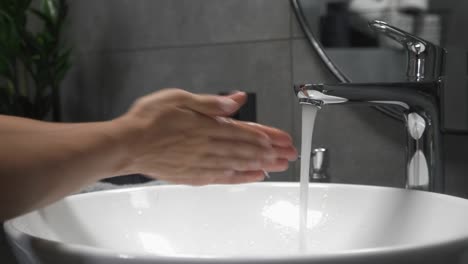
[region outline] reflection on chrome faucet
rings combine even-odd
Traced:
[[[371,105],[397,105],[404,109],[408,137],[407,148],[407,159],[406,188],[428,190],[438,192],[444,192],[443,162],[441,149],[440,106],[439,90],[443,88],[443,74],[445,50],[435,45],[392,26],[380,21],[374,21],[369,24],[372,29],[397,41],[404,46],[408,54],[407,77],[407,82],[383,83],[349,83],[327,84],[304,84],[295,86],[295,92],[301,104],[312,104],[320,107],[324,105],[339,104],[365,103]]]

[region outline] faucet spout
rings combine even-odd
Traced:
[[[304,84],[293,87],[301,104],[312,104],[320,107],[328,105],[353,104],[386,105],[396,105],[403,108],[406,122],[407,134],[407,154],[406,187],[412,189],[418,189],[439,192],[444,192],[444,184],[442,154],[442,147],[440,127],[438,92],[441,85],[440,81],[423,81],[419,82],[381,83],[350,83],[328,84]]]
[[[399,105],[407,109],[412,108],[420,109],[431,108],[438,103],[436,98],[440,84],[438,81],[431,81],[429,82],[406,82],[384,83],[348,83],[326,84],[306,84],[296,85],[294,89],[300,103],[314,103],[319,105],[343,103],[352,104],[350,103],[383,104],[394,104]]]

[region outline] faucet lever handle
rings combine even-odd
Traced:
[[[400,43],[404,47],[405,47],[408,52],[416,54],[420,54],[426,51],[426,47],[430,45],[435,46],[435,45],[425,40],[415,36],[399,28],[390,25],[385,22],[377,20],[369,22],[369,27],[377,33],[381,33],[386,36]]]
[[[385,22],[377,20],[369,22],[369,27],[374,31],[382,34],[398,42],[404,47],[408,54],[407,77],[409,81],[421,81],[436,80],[443,75],[443,69],[445,50],[437,45],[409,33],[396,27],[390,25]]]

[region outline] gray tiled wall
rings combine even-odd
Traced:
[[[259,0],[249,1],[227,0],[220,1],[214,0],[195,1],[189,0],[140,0],[136,1],[126,0],[102,0],[98,1],[88,0],[70,1],[71,18],[73,22],[69,37],[79,43],[79,50],[85,51],[94,50],[105,51],[151,49],[158,47],[169,48],[191,45],[209,45],[221,43],[246,42],[288,38],[290,33],[289,23],[290,17],[288,1],[280,0]]]

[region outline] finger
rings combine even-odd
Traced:
[[[230,118],[219,117],[214,119],[210,120],[210,124],[207,123],[199,126],[201,128],[194,132],[195,133],[202,136],[208,136],[215,139],[237,141],[243,141],[247,143],[258,145],[258,146],[271,147],[270,139],[264,132],[260,131],[248,126],[242,126]]]
[[[200,186],[215,183],[218,178],[227,178],[237,174],[234,170],[218,169],[194,168],[188,173],[184,175],[173,176],[171,177],[167,177],[168,181],[175,184],[181,184],[195,186]]]
[[[249,171],[241,172],[229,170],[203,169],[199,169],[195,175],[182,177],[173,177],[168,181],[174,184],[181,184],[195,186],[201,186],[211,184],[236,184],[245,183],[256,182],[264,180],[265,175],[263,170]]]
[[[232,99],[228,96],[204,95],[191,94],[191,98],[187,100],[185,106],[194,111],[210,116],[228,116],[234,113],[239,110],[242,105]]]
[[[233,114],[239,110],[241,106],[245,104],[247,100],[247,96],[245,92],[238,91],[231,94],[225,96],[207,95],[203,95],[191,94],[194,98],[193,104],[189,104],[192,102],[188,102],[190,109],[194,110],[206,115],[213,116],[229,116]]]
[[[268,161],[264,158],[260,159],[249,159],[233,157],[228,157],[216,155],[210,155],[205,157],[204,157],[199,160],[196,165],[203,168],[214,169],[221,169],[241,171],[245,171],[260,170],[264,167],[276,162],[277,159],[272,160]]]
[[[243,105],[247,102],[247,94],[245,92],[237,91],[231,94],[227,95],[227,97],[235,101],[240,105],[242,106]]]
[[[231,94],[223,96],[209,95],[203,95],[192,94],[194,102],[192,101],[193,105],[188,102],[190,109],[197,111],[206,115],[213,116],[228,116],[233,114],[239,110],[241,106],[245,104],[247,100],[247,96],[245,92],[237,91]]]
[[[200,95],[181,90],[179,90],[174,93],[173,97],[177,102],[178,105],[203,114],[210,116],[227,116],[239,110],[239,108],[242,106],[234,100],[228,96],[206,95]]]
[[[248,122],[236,121],[240,126],[253,128],[266,134],[271,140],[273,145],[287,147],[292,145],[292,139],[290,135],[286,132],[276,128],[266,126],[256,123]]]
[[[290,161],[294,161],[297,159],[298,153],[295,147],[294,146],[284,147],[275,146],[274,149],[278,156],[278,158],[282,158]]]
[[[264,180],[265,176],[264,172],[262,171],[249,171],[245,172],[236,172],[236,174],[231,176],[225,177],[218,177],[211,183],[214,184],[238,184],[256,182]]]
[[[268,172],[281,172],[287,170],[289,166],[289,164],[288,160],[284,159],[277,159],[276,161],[269,163],[264,164],[262,169]]]
[[[242,141],[224,140],[220,140],[212,139],[209,144],[203,146],[202,152],[209,156],[211,155],[220,156],[221,159],[241,159],[255,161],[263,161],[270,162],[275,160],[278,158],[278,154],[276,153],[275,149],[270,146],[264,146],[247,143]]]
[[[240,104],[228,96],[206,95],[200,95],[188,92],[181,89],[173,88],[165,89],[158,92],[145,96],[143,100],[150,104],[167,104],[178,107],[182,107],[210,116],[228,116],[237,111],[241,106]],[[234,98],[238,98],[240,96],[235,94]]]

